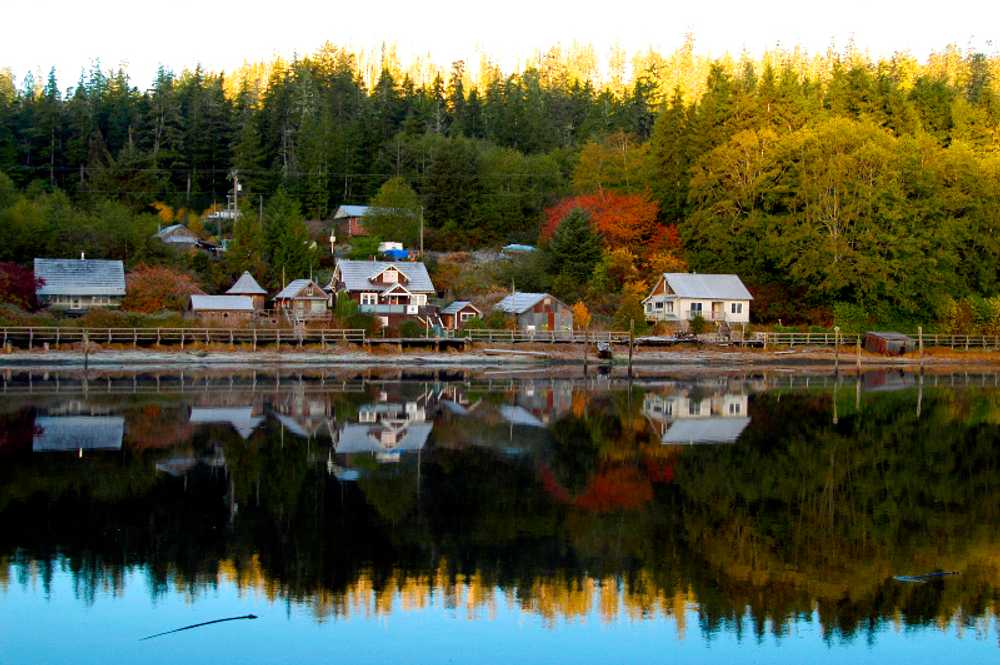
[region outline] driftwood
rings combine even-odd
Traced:
[[[218,623],[239,620],[251,620],[259,618],[253,614],[249,614],[247,615],[227,618],[214,620],[186,626],[176,629],[148,636],[140,639],[139,641],[143,641],[170,634],[188,630],[200,627]]]

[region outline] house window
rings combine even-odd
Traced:
[[[661,301],[655,302],[655,306],[657,310],[662,310],[664,307],[664,303]]]
[[[703,308],[703,303],[699,302],[693,302],[690,306],[690,310],[692,315],[701,315]]]
[[[476,317],[476,314],[472,312],[460,312],[460,320],[463,322],[467,321]]]
[[[731,314],[742,314],[743,308],[743,303],[731,303]]]
[[[729,403],[729,415],[740,415],[741,411],[741,407],[740,403]]]
[[[378,294],[374,293],[361,293],[361,305],[373,305],[377,304]]]
[[[668,314],[672,314],[674,310],[674,303],[672,302],[666,302],[665,304],[664,302],[665,308],[665,312]]]
[[[414,294],[411,298],[412,304],[420,306],[426,306],[427,298],[426,294]]]
[[[383,281],[387,283],[394,283],[398,281],[398,273],[394,270],[386,270],[383,274]]]

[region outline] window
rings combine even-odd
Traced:
[[[703,303],[699,302],[693,302],[690,306],[690,310],[692,315],[701,315],[703,307]]]
[[[741,411],[741,404],[737,402],[729,403],[729,415],[740,415]]]
[[[743,308],[743,303],[731,303],[731,314],[742,314]]]
[[[671,300],[671,302],[666,302],[665,305],[665,312],[668,314],[672,314],[674,310],[674,304]]]
[[[398,281],[398,273],[394,270],[386,270],[383,274],[383,281],[387,283],[394,283]]]
[[[661,301],[659,301],[655,303],[655,305],[656,309],[661,310],[664,308],[664,303]]]
[[[412,303],[419,306],[423,306],[426,305],[427,298],[426,294],[414,294],[411,299]]]
[[[476,314],[472,312],[460,312],[460,320],[464,322],[476,317]]]
[[[373,305],[377,304],[378,294],[374,293],[361,293],[361,305]]]

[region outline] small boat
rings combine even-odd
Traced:
[[[598,359],[612,361],[612,350],[610,342],[600,341],[596,343],[596,355]]]

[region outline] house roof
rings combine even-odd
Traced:
[[[726,300],[753,300],[752,296],[737,275],[732,274],[664,273],[663,277],[672,291],[678,296],[684,298],[712,298]]]
[[[252,406],[243,406],[239,407],[191,407],[189,422],[196,424],[218,424],[227,423],[231,425],[243,439],[248,439],[257,427],[265,421],[264,416],[254,416]]]
[[[226,295],[191,295],[190,302],[192,311],[221,311],[252,312],[254,309],[252,299],[248,296]]]
[[[160,229],[154,236],[165,242],[188,244],[198,244],[199,240],[195,233],[182,224],[175,224]],[[182,230],[183,232],[177,233]]]
[[[277,294],[274,297],[274,299],[291,299],[297,297],[299,293],[311,284],[316,284],[310,279],[295,279],[286,286]],[[322,287],[315,286],[322,291]]]
[[[38,296],[63,295],[93,295],[124,296],[126,292],[124,269],[121,261],[113,260],[69,259],[34,259],[34,275],[44,280],[44,285],[37,289]]]
[[[495,305],[495,309],[512,314],[521,314],[532,308],[545,297],[550,297],[554,301],[563,304],[559,300],[547,293],[538,293],[516,292],[507,296]]]
[[[124,418],[120,416],[39,416],[36,420],[37,431],[33,441],[33,452],[50,452],[69,451],[81,449],[90,450],[121,450],[124,428]]]
[[[255,279],[248,271],[244,271],[240,277],[226,293],[232,295],[267,295],[267,291],[261,287]]]
[[[729,443],[735,442],[750,422],[750,417],[710,417],[706,418],[695,418],[675,420],[661,438],[662,443],[667,444]]]
[[[478,312],[481,311],[468,301],[454,301],[441,310],[438,314],[457,314],[466,307],[471,307]]]
[[[334,215],[333,220],[364,216],[369,211],[369,206],[361,205],[340,205]]]
[[[341,280],[348,291],[360,291],[381,290],[383,285],[376,285],[369,281],[371,277],[379,275],[388,267],[394,267],[406,277],[408,281],[405,286],[410,291],[416,293],[433,293],[435,289],[425,265],[420,262],[396,262],[374,261],[340,260],[337,265]]]
[[[532,427],[545,427],[544,423],[528,410],[521,406],[517,405],[508,405],[504,404],[499,406],[500,415],[511,424]]]
[[[536,247],[531,245],[523,244],[514,243],[506,245],[502,248],[502,251],[507,252],[532,252],[536,251]]]
[[[425,445],[433,426],[431,422],[411,422],[400,428],[402,435],[395,445],[387,446],[383,445],[377,435],[387,427],[381,424],[346,424],[340,432],[335,448],[336,454],[344,454],[369,452],[374,453],[404,451],[414,451],[422,449]]]

